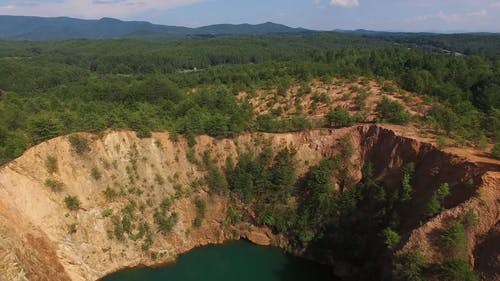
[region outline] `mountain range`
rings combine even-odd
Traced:
[[[89,20],[65,17],[57,17],[53,18],[43,17],[19,16],[12,16],[0,15],[0,39],[7,40],[55,40],[78,39],[101,39],[124,38],[165,38],[188,37],[207,37],[239,35],[294,34],[312,33],[316,31],[300,28],[293,28],[283,25],[270,22],[255,25],[247,24],[220,24],[194,28],[153,24],[149,22],[139,21],[124,21],[112,18],[104,18],[97,20]]]

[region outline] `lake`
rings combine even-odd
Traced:
[[[226,280],[251,281],[323,281],[334,279],[330,272],[329,268],[307,260],[291,256],[276,248],[258,246],[245,241],[238,241],[220,245],[209,246],[195,249],[179,257],[175,264],[153,269],[149,268],[134,269],[122,271],[106,277],[103,281],[204,281],[222,281]]]

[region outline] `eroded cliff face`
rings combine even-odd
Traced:
[[[209,194],[209,187],[196,181],[205,177],[207,171],[193,163],[192,154],[185,140],[172,141],[167,133],[156,133],[150,138],[138,139],[133,132],[108,132],[101,137],[85,134],[81,135],[89,139],[90,151],[80,155],[70,145],[67,137],[60,137],[31,148],[23,156],[0,168],[0,280],[96,280],[120,269],[142,265],[155,265],[173,261],[178,255],[198,246],[246,237],[261,244],[286,245],[286,237],[275,235],[268,229],[255,226],[249,223],[229,224],[226,219],[229,205],[227,196]],[[430,144],[400,135],[393,130],[377,126],[362,126],[335,130],[318,130],[300,133],[278,134],[245,134],[232,139],[215,139],[204,136],[198,138],[193,152],[199,162],[204,151],[209,151],[222,169],[228,155],[237,160],[238,153],[249,150],[258,151],[268,144],[277,150],[286,146],[296,148],[297,172],[299,177],[322,159],[336,153],[339,138],[347,136],[355,148],[351,161],[348,186],[361,180],[363,165],[369,161],[374,163],[375,175],[390,185],[398,185],[402,174],[401,168],[410,161],[415,163],[414,199],[404,212],[403,228],[409,234],[405,248],[422,246],[426,255],[433,261],[440,261],[439,253],[434,250],[430,233],[445,226],[450,219],[472,208],[479,215],[479,226],[469,234],[470,257],[473,265],[478,258],[473,254],[481,252],[475,248],[485,241],[484,235],[494,233],[499,217],[499,163],[491,160],[477,161],[440,151]],[[133,210],[134,226],[147,224],[151,231],[151,245],[144,248],[144,237],[134,232],[140,238],[119,240],[114,237],[112,216],[129,207]],[[449,183],[451,194],[444,203],[446,210],[440,215],[420,226],[422,209],[433,193],[443,181]],[[156,231],[154,215],[165,198],[173,198],[168,213],[177,213],[178,221],[168,235]],[[192,226],[197,215],[196,198],[206,202],[205,216],[200,227]],[[80,209],[69,212],[64,201],[67,196],[76,196],[81,202]],[[49,156],[57,159],[57,171],[51,173],[45,164]],[[47,179],[63,184],[60,191],[53,191],[47,184]],[[113,197],[105,191],[113,190]]]

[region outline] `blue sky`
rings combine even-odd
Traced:
[[[15,0],[0,0],[0,14],[9,15],[64,16],[87,18],[113,17],[125,20],[143,20],[160,24],[189,26],[193,27],[219,23],[259,23],[270,21],[284,24],[295,27],[302,27],[320,30],[345,29],[361,29],[399,31],[437,31],[444,32],[467,31],[481,31],[500,32],[500,0],[331,0]]]

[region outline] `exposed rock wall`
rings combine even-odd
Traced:
[[[114,271],[128,267],[159,264],[173,261],[178,255],[198,246],[246,237],[262,244],[284,245],[286,239],[272,234],[269,230],[244,223],[233,226],[226,223],[228,200],[225,196],[208,195],[208,187],[193,185],[194,180],[205,177],[206,171],[188,160],[189,149],[185,140],[171,141],[167,133],[154,133],[152,138],[138,139],[132,131],[108,132],[100,137],[84,134],[90,141],[90,151],[80,156],[73,150],[66,137],[60,137],[33,147],[21,157],[0,168],[0,262],[0,277],[6,280],[96,280]],[[409,231],[415,228],[406,247],[410,247],[419,241],[427,241],[428,224],[442,224],[439,218],[463,205],[472,206],[480,216],[484,213],[487,218],[479,220],[481,225],[471,237],[471,250],[478,243],[476,237],[489,231],[498,220],[498,173],[484,174],[489,170],[499,170],[498,163],[478,163],[438,150],[432,145],[398,135],[392,130],[377,126],[363,126],[334,130],[321,130],[284,134],[245,134],[232,139],[214,139],[206,136],[198,137],[195,152],[199,162],[204,151],[210,151],[222,168],[228,155],[237,160],[238,152],[250,150],[258,151],[268,143],[276,149],[290,145],[297,149],[297,169],[300,176],[323,158],[335,154],[339,137],[348,136],[355,149],[351,162],[351,184],[360,180],[362,167],[367,161],[374,162],[377,175],[393,186],[399,184],[401,169],[408,162],[416,163],[415,200],[404,215],[406,219],[404,227]],[[115,214],[131,203],[134,207],[135,224],[147,223],[153,230],[153,243],[149,249],[142,249],[143,240],[133,241],[127,238],[123,242],[114,238],[112,220],[102,213],[109,209]],[[449,210],[419,228],[420,214],[424,204],[441,182],[448,182],[452,188],[452,196],[444,203]],[[179,220],[169,235],[155,232],[154,213],[166,197],[176,198],[169,210],[178,214]],[[195,198],[205,199],[207,208],[201,227],[192,227],[196,215]],[[69,195],[77,196],[81,203],[79,211],[70,211],[65,207],[64,198]],[[58,171],[50,175],[45,162],[49,156],[57,158]],[[48,178],[63,183],[62,191],[54,192],[45,183]],[[117,192],[116,198],[110,199],[104,195],[107,187]],[[467,185],[471,178],[477,183],[475,188]],[[472,198],[479,186],[481,196]],[[430,250],[425,253],[438,260]],[[92,176],[92,170],[98,171],[99,176]]]

